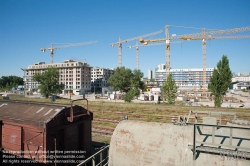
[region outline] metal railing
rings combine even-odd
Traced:
[[[203,111],[198,111],[190,110],[188,116],[178,116],[178,117],[177,121],[176,118],[173,117],[172,119],[172,123],[175,125],[184,125],[193,124],[190,121],[192,115],[194,115],[194,123],[198,124],[198,120],[202,120],[202,116],[200,119],[198,116],[198,114],[205,114],[209,116],[209,117],[213,116],[217,116],[219,120],[218,124],[221,125],[222,125],[222,115],[228,115],[233,116],[233,120],[236,120],[236,113],[230,112],[219,112]]]
[[[87,166],[88,163],[92,161],[92,166],[107,166],[108,164],[108,159],[108,155],[107,155],[107,157],[103,158],[104,156],[104,152],[106,151],[107,153],[108,154],[109,150],[110,145],[108,145],[106,146],[101,148],[101,150],[100,150],[85,160],[77,165],[78,166]],[[98,163],[96,163],[96,158],[97,160],[98,154],[100,158],[100,162]]]
[[[189,115],[188,115],[186,123],[189,123],[189,120],[192,114],[195,114],[195,123],[197,123],[198,119],[198,114],[205,114],[209,115],[210,118],[212,116],[210,115],[215,115],[219,116],[219,125],[223,124],[222,123],[222,115],[229,115],[233,116],[233,119],[236,120],[236,113],[226,112],[219,112],[203,111],[198,111],[190,110],[189,113]]]
[[[215,154],[220,155],[225,152],[230,153],[232,153],[238,157],[242,157],[243,154],[245,159],[250,159],[250,147],[244,147],[240,146],[243,140],[244,141],[248,141],[249,145],[250,143],[250,136],[246,137],[233,137],[233,129],[236,130],[245,130],[250,131],[250,128],[248,127],[231,126],[221,125],[200,124],[199,124],[193,124],[194,126],[193,145],[190,145],[191,149],[193,152],[193,160],[196,160],[198,157],[200,152]],[[229,130],[229,135],[215,135],[215,130],[219,128],[228,128]],[[201,132],[200,126],[212,127],[212,134],[206,134]],[[197,131],[198,131],[200,135],[205,136],[203,140],[204,141],[197,141],[196,135]],[[222,139],[219,144],[215,142],[215,138],[220,138]],[[238,140],[238,142],[236,146],[232,144],[233,140]],[[224,143],[227,138],[228,140],[228,144],[222,144]],[[206,141],[209,137],[211,138],[211,142]]]

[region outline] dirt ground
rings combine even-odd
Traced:
[[[232,97],[236,98],[239,102],[224,102],[222,103],[222,107],[235,108],[240,108],[238,107],[246,108],[250,108],[250,94],[249,92],[235,91],[236,92],[228,93],[227,92],[226,97]],[[212,102],[197,102],[196,105],[208,105],[210,107],[214,107],[214,103]]]
[[[226,97],[232,97],[236,98],[236,99],[241,102],[224,102],[222,103],[222,107],[229,108],[240,108],[238,107],[250,108],[250,93],[248,92],[236,91],[234,92],[230,92],[226,94]],[[214,105],[213,101],[210,101],[206,102],[192,102],[191,105],[194,106],[203,106],[214,107]],[[90,101],[103,100],[101,101],[108,102],[125,102],[122,100],[115,100],[99,99],[95,99],[91,96],[89,96],[86,98]],[[155,101],[149,101],[133,100],[133,102],[138,103],[155,103]],[[78,95],[80,96],[72,96],[72,99],[77,99],[82,98],[82,95]]]

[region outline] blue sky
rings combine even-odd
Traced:
[[[196,28],[181,28],[170,26],[169,31],[170,35],[175,34],[179,35],[197,32],[201,32],[200,28],[215,29],[229,29],[250,26],[250,0],[213,0],[206,1],[194,0],[79,0],[0,0],[0,77],[12,75],[23,76],[23,72],[20,68],[25,68],[37,62],[50,62],[50,56],[48,51],[41,53],[40,48],[45,47],[49,47],[51,43],[59,43],[54,46],[59,46],[68,43],[78,43],[98,40],[99,44],[86,45],[60,49],[55,52],[54,59],[54,63],[58,63],[63,61],[72,57],[82,60],[86,60],[91,66],[95,66],[109,68],[116,68],[118,65],[118,46],[111,47],[110,44],[116,42],[120,35],[123,40],[127,39],[164,29],[165,25],[172,25]],[[231,70],[236,73],[240,72],[245,73],[250,73],[250,39],[237,39],[233,40],[213,40],[207,42],[207,67],[216,67],[216,63],[221,59],[222,55],[227,55],[229,59]],[[202,68],[202,50],[201,41],[185,41],[181,44],[172,44],[170,53],[171,57],[171,68]],[[147,76],[148,69],[155,69],[158,64],[165,63],[165,45],[158,46],[141,47],[139,51],[140,58],[139,63],[140,70]],[[123,57],[121,64],[127,68],[135,69],[136,65],[135,49],[128,49],[126,46],[135,45],[136,40],[123,45],[122,53]],[[152,39],[164,37],[166,33],[162,33],[153,37],[145,38]],[[231,34],[232,35],[250,35],[250,32]]]

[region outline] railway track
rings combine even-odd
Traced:
[[[171,121],[172,117],[173,118],[177,119],[178,117],[179,116],[169,115],[161,115],[145,114],[137,114],[131,113],[115,112],[107,111],[103,111],[103,113],[110,115],[114,114],[118,116],[123,117],[126,115],[129,117],[127,118],[131,117],[140,119],[141,118],[148,118],[155,119],[153,118],[161,119],[165,119]],[[119,123],[119,120],[115,119],[103,118],[94,118],[94,121],[99,122],[104,122],[115,123]],[[236,117],[242,119],[244,117],[244,119],[250,119],[250,116],[242,116],[239,115]],[[220,120],[224,123],[231,121],[228,119],[222,119]],[[190,118],[191,122],[192,121],[196,118],[192,115]],[[94,113],[99,111],[91,111],[94,112]],[[202,117],[202,113],[201,116],[199,117]],[[206,114],[205,114],[203,115],[208,115]]]
[[[159,119],[168,118],[177,117],[179,116],[164,115],[147,114],[143,114],[129,113],[119,112],[105,111],[101,111],[104,113],[110,115],[118,115],[122,117],[124,117],[126,115],[130,117],[144,118],[147,117],[158,117]],[[99,111],[97,111],[91,110],[91,112],[95,113],[99,113]]]
[[[99,126],[94,126],[93,124],[92,129],[92,134],[95,134],[105,136],[111,136],[113,134],[114,128],[111,128]]]
[[[115,123],[119,123],[119,120],[110,119],[104,118],[94,118],[93,122],[94,121],[99,122],[104,122]]]
[[[144,118],[155,119],[164,119],[170,122],[171,122],[172,118],[178,119],[178,116],[172,115],[166,115],[142,114],[130,113],[118,112],[104,111],[102,112],[106,115],[117,115],[117,117],[125,117],[125,115],[129,117],[127,118],[130,119],[132,117],[138,119]],[[98,125],[93,125],[92,128],[92,133],[94,134],[106,136],[111,136],[114,130],[114,128],[110,128],[101,126],[102,125],[96,126]],[[97,122],[105,123],[118,124],[121,120],[114,119],[108,118],[96,118],[94,117],[93,121],[99,123]],[[224,119],[221,119],[222,124],[227,124],[225,123],[232,121],[229,119]],[[203,114],[201,114],[198,117],[198,122],[202,124],[202,120]],[[236,117],[242,119],[243,116],[245,118],[243,119],[250,119],[250,116],[244,116],[239,115]],[[189,120],[189,122],[193,123],[195,118],[194,115],[192,115]],[[92,111],[95,115],[95,113],[99,113],[99,111]],[[217,122],[219,123],[220,121],[218,118]],[[207,116],[207,114],[204,114],[205,115]]]

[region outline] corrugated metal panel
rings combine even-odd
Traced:
[[[22,150],[21,147],[21,128],[20,126],[6,125],[6,124],[2,126],[2,145],[4,149],[4,150],[11,151],[18,151]]]
[[[6,120],[15,121],[19,123],[23,123],[34,124],[39,127],[44,127],[42,123],[47,123],[50,119],[54,117],[63,109],[64,109],[64,106],[40,104],[32,103],[15,102],[11,101],[1,101],[0,99],[0,117],[3,121],[4,118]]]
[[[44,132],[41,132],[33,130],[25,130],[24,128],[23,133],[23,138],[24,150],[24,154],[25,158],[32,159],[41,162],[45,161],[45,157],[42,156],[46,155],[42,153],[45,151],[43,136],[44,138]]]

